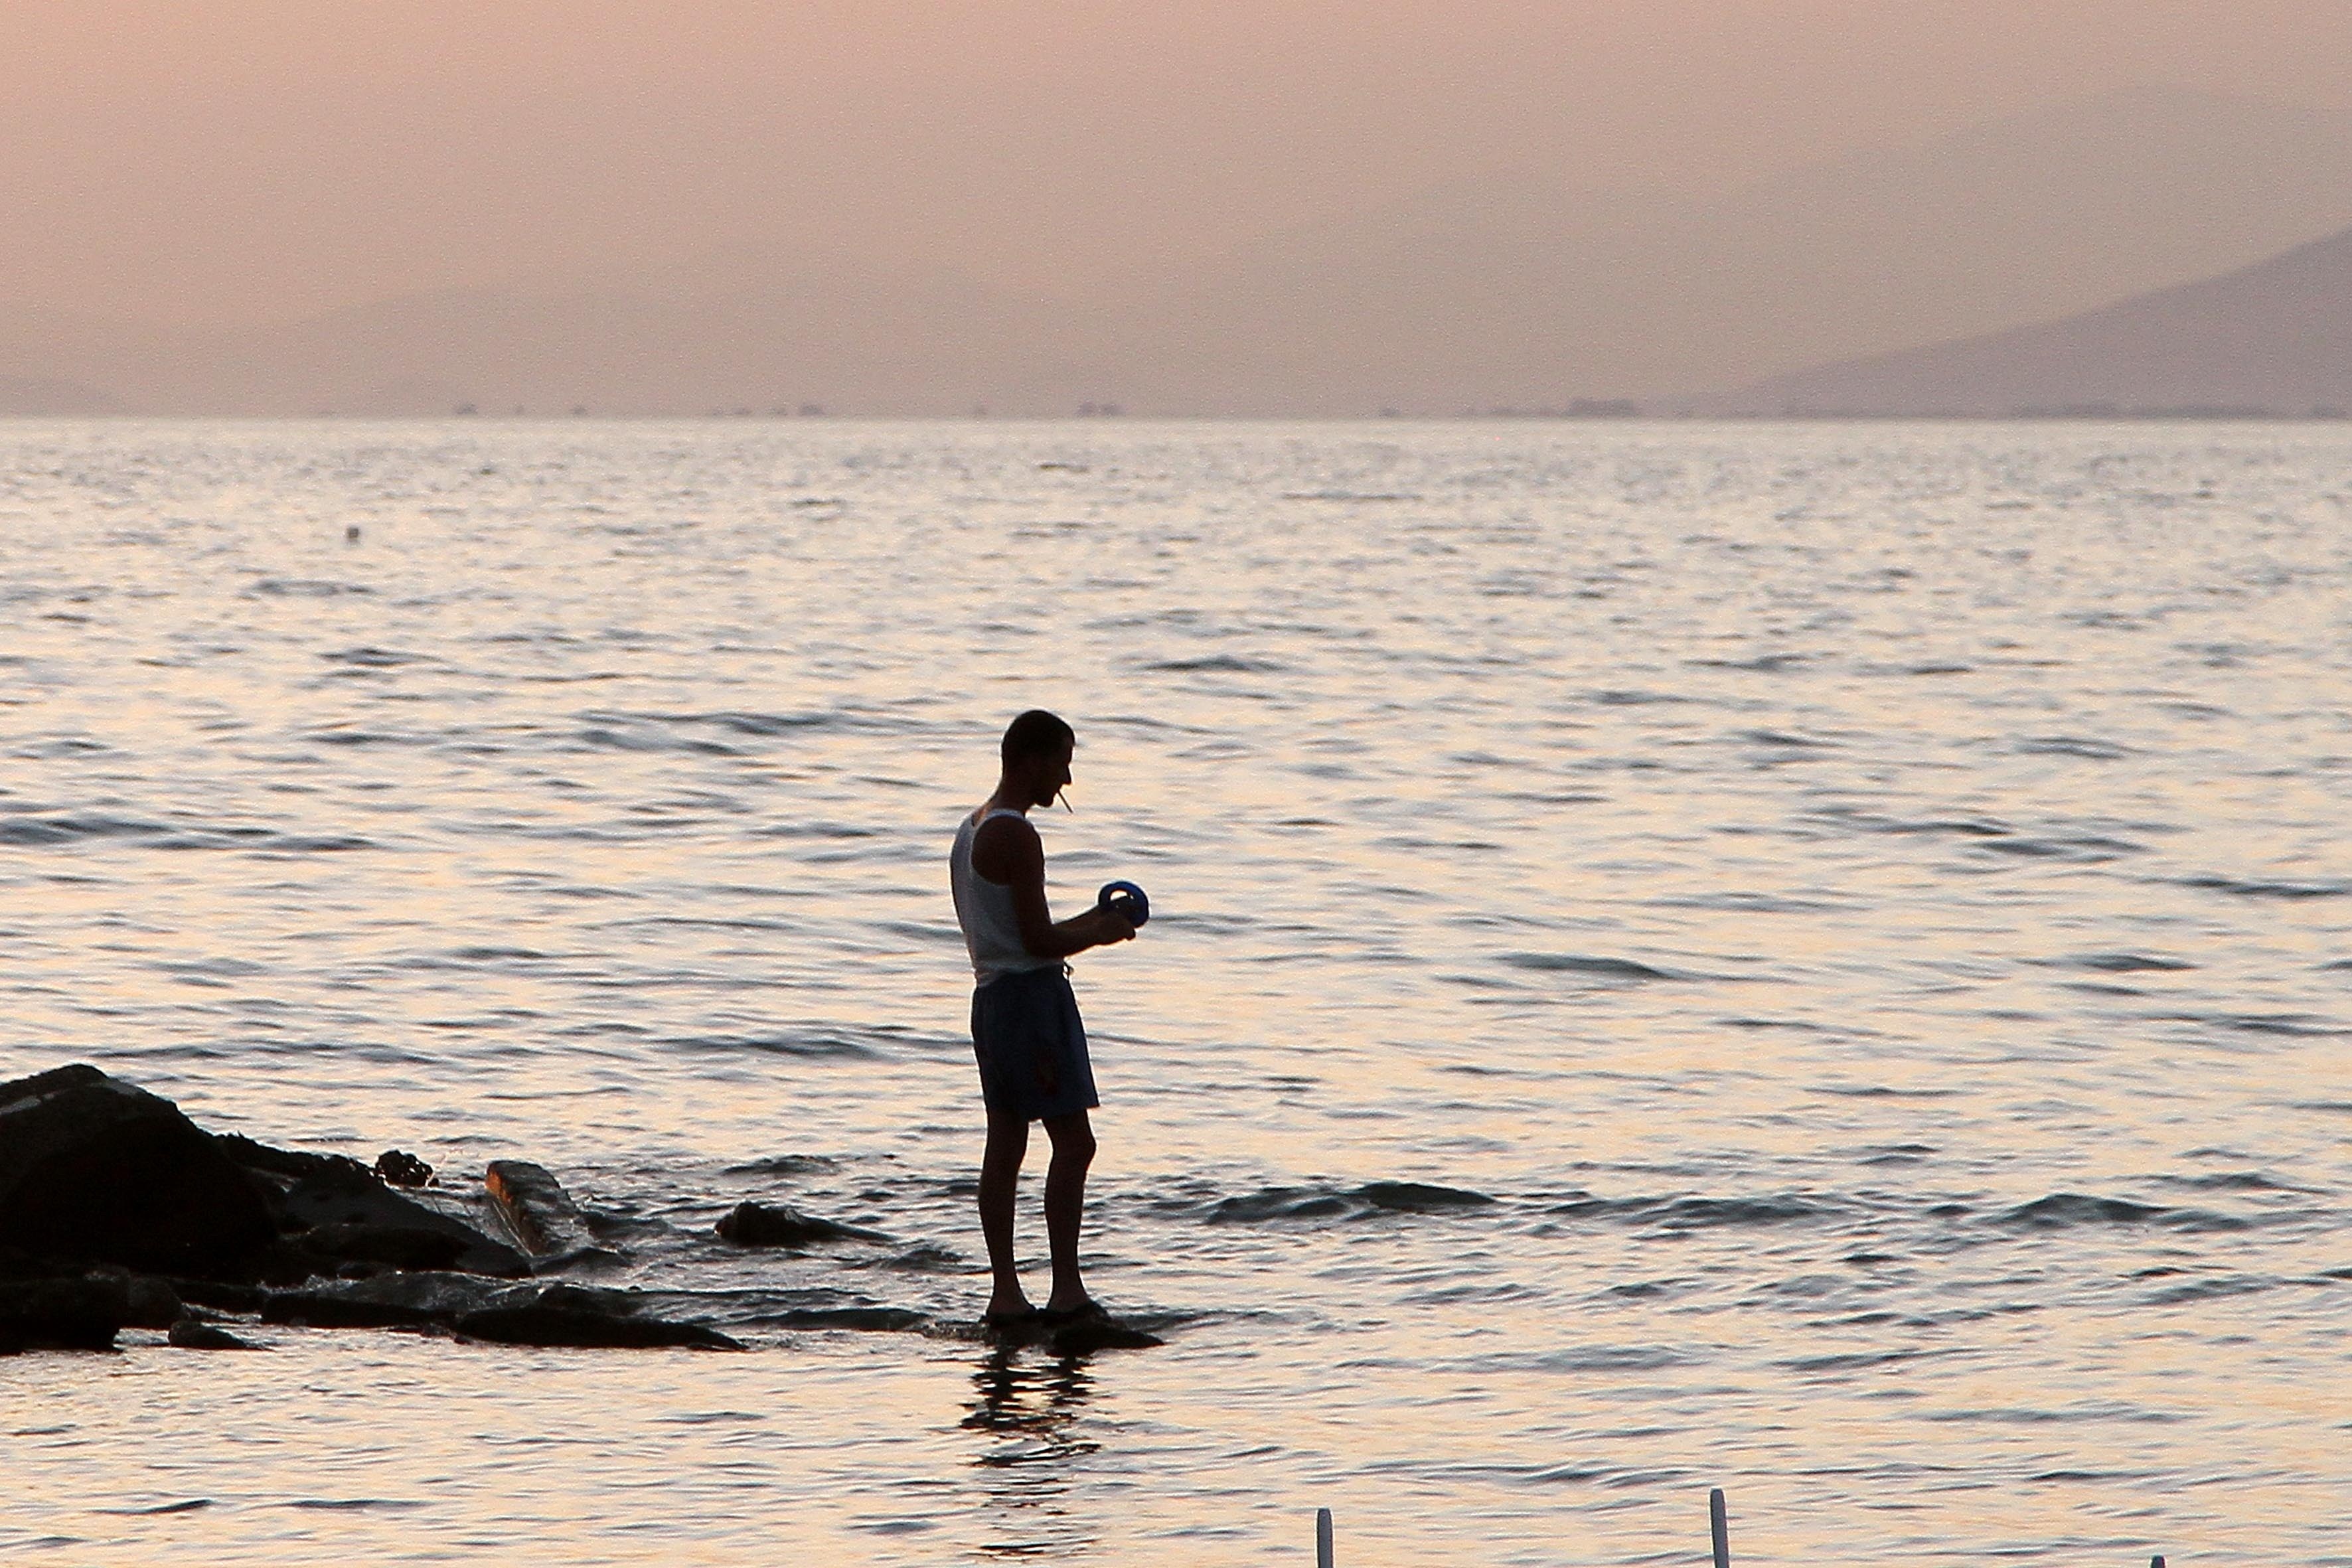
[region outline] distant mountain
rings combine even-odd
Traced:
[[[1760,382],[1723,398],[1697,400],[1702,410],[1766,414],[2003,416],[2037,413],[2267,412],[2286,416],[2352,410],[2352,229],[2222,276],[2149,293],[2063,320],[1830,365]]]
[[[2352,222],[2352,123],[2300,110],[2187,92],[2147,89],[2003,119],[1913,147],[1869,151],[1706,201],[1654,192],[1571,193],[1534,175],[1452,184],[1386,211],[1241,241],[1220,263],[1155,275],[1070,278],[1055,299],[984,287],[946,259],[813,253],[783,244],[724,253],[659,273],[553,279],[377,301],[264,330],[196,334],[0,310],[0,375],[102,389],[136,413],[424,414],[471,405],[484,412],[701,413],[817,405],[859,414],[1058,413],[1092,402],[1145,413],[1307,415],[1543,408],[1696,387],[1745,385],[1814,365],[2001,331],[2219,273]]]
[[[1574,396],[1638,395],[1740,382],[1823,362],[2042,321],[2240,265],[2352,222],[2352,126],[2329,115],[2179,90],[2146,89],[2001,119],[1913,146],[1869,150],[1698,204],[1650,193],[1575,193],[1528,181],[1456,184],[1391,211],[1256,244],[1137,311],[1118,361],[1151,379],[1139,400],[1213,408],[1558,406]]]

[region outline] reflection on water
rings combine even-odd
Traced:
[[[992,1556],[1027,1557],[1081,1556],[1098,1541],[1071,1500],[1076,1463],[1101,1446],[1080,1421],[1094,1388],[1088,1356],[1055,1354],[1034,1347],[999,1345],[992,1347],[972,1380],[977,1394],[961,1426],[988,1439],[971,1461],[987,1476],[982,1487],[991,1505],[985,1516],[993,1536],[979,1549]]]
[[[268,1355],[0,1359],[1,1556],[168,1564],[488,1559],[940,1563],[1020,1552],[1222,1568],[1304,1551],[1315,1506],[1333,1507],[1346,1563],[1601,1567],[1703,1555],[1706,1489],[1727,1489],[1738,1556],[1781,1563],[2334,1561],[2352,1479],[2339,1389],[2352,1280],[2351,439],[2341,426],[474,423],[0,424],[0,1074],[90,1058],[173,1096],[211,1124],[360,1155],[411,1148],[453,1178],[518,1155],[556,1170],[629,1258],[593,1278],[751,1341],[752,1356],[513,1352],[389,1334],[260,1330]],[[986,1293],[969,1194],[982,1136],[944,857],[954,822],[986,793],[1002,722],[1034,701],[1077,722],[1076,812],[1041,823],[1065,902],[1118,876],[1153,889],[1146,935],[1076,964],[1101,1091],[1088,1280],[1169,1343],[1073,1363],[980,1352],[966,1335]],[[711,1225],[742,1200],[786,1204],[871,1233],[797,1254],[730,1248]]]

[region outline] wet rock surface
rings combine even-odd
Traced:
[[[845,1241],[887,1241],[881,1233],[804,1214],[789,1206],[745,1201],[719,1220],[715,1228],[719,1237],[740,1247],[796,1248]]]
[[[472,1226],[386,1186],[373,1171],[356,1162],[311,1156],[320,1163],[280,1186],[274,1173],[262,1172],[258,1179],[270,1189],[273,1217],[290,1240],[279,1261],[295,1266],[296,1277],[352,1261],[399,1268],[448,1268],[517,1279],[530,1272],[524,1255]],[[283,1160],[284,1152],[267,1151]]]
[[[168,1343],[174,1348],[210,1351],[256,1351],[267,1348],[197,1319],[186,1318],[171,1324],[167,1336]]]
[[[465,1274],[421,1272],[346,1282],[324,1282],[270,1293],[261,1306],[262,1321],[318,1327],[432,1328],[486,1342],[526,1345],[617,1348],[678,1346],[714,1349],[743,1349],[739,1342],[699,1324],[646,1315],[644,1300],[635,1292],[602,1289],[562,1283],[508,1285]]]
[[[485,1173],[485,1188],[497,1214],[523,1251],[534,1259],[594,1253],[610,1256],[610,1249],[601,1247],[587,1218],[551,1173],[530,1161],[491,1161]]]
[[[1067,1316],[1039,1312],[1014,1319],[983,1320],[979,1326],[982,1337],[1003,1346],[1037,1346],[1065,1356],[1086,1355],[1107,1350],[1155,1348],[1167,1342],[1151,1329],[1167,1326],[1165,1321],[1139,1317],[1119,1318],[1101,1309]]]
[[[728,1335],[698,1324],[608,1314],[593,1310],[539,1302],[526,1305],[490,1308],[459,1316],[451,1326],[459,1336],[496,1343],[544,1347],[593,1348],[684,1348],[738,1351],[747,1348]]]
[[[451,1324],[459,1315],[490,1307],[514,1288],[492,1279],[461,1273],[426,1271],[394,1273],[360,1280],[313,1280],[304,1285],[265,1292],[257,1307],[261,1321],[321,1327],[410,1327]],[[524,1287],[529,1298],[535,1299],[539,1287]]]

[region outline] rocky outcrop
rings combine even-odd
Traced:
[[[415,1157],[388,1154],[373,1168],[344,1156],[284,1150],[239,1135],[209,1135],[161,1098],[79,1064],[0,1085],[0,1352],[108,1349],[124,1329],[160,1331],[179,1349],[262,1349],[192,1310],[314,1328],[404,1329],[486,1343],[545,1347],[744,1349],[740,1342],[696,1318],[702,1312],[760,1329],[972,1334],[1075,1354],[1160,1343],[1152,1324],[1096,1316],[975,1328],[821,1291],[793,1290],[779,1310],[740,1293],[641,1292],[530,1277],[622,1262],[551,1172],[523,1161],[492,1163],[481,1192],[452,1193]],[[718,1237],[737,1247],[795,1249],[848,1242],[887,1243],[883,1234],[776,1205],[740,1203],[717,1224]],[[608,1234],[626,1234],[625,1222],[603,1218]],[[421,1185],[395,1192],[384,1175]],[[504,1230],[521,1245],[512,1247],[488,1232]]]
[[[281,1151],[238,1135],[214,1136],[194,1126],[173,1103],[84,1064],[0,1085],[0,1247],[48,1259],[113,1263],[153,1274],[198,1280],[297,1279],[351,1268],[456,1268],[510,1278],[528,1273],[527,1259],[477,1228],[393,1190],[370,1168],[346,1157]]]
[[[509,1278],[528,1274],[529,1261],[519,1252],[465,1222],[388,1186],[376,1171],[349,1157],[280,1150],[236,1134],[216,1140],[261,1193],[282,1242],[257,1263],[259,1276],[281,1284],[352,1268],[451,1269]]]
[[[284,1321],[454,1326],[466,1314],[486,1312],[479,1337],[520,1343],[711,1343],[710,1330],[642,1318],[626,1300],[499,1297],[505,1281],[529,1276],[530,1259],[459,1216],[466,1205],[431,1193],[395,1193],[377,1171],[344,1156],[281,1150],[243,1136],[207,1134],[164,1099],[79,1064],[0,1085],[0,1351],[106,1348],[124,1327],[169,1331],[175,1344],[222,1349],[232,1337],[190,1318],[183,1298],[233,1311],[278,1310]],[[544,1179],[528,1200],[543,1233],[563,1235],[569,1205],[551,1175],[525,1165]],[[415,1161],[390,1163],[398,1176],[430,1171]],[[347,1284],[338,1297],[329,1280],[374,1286],[373,1298]],[[599,1317],[626,1318],[627,1326],[600,1331]],[[324,1287],[310,1296],[280,1289],[308,1282]],[[286,1297],[310,1311],[287,1314]]]
[[[74,1065],[0,1085],[0,1246],[47,1258],[111,1262],[152,1273],[226,1277],[247,1268],[276,1240],[278,1231],[262,1194],[219,1143],[187,1120],[172,1103],[86,1065]]]

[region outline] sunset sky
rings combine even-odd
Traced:
[[[2340,0],[1576,0],[1572,3],[1212,0],[1165,8],[1098,1],[645,5],[637,0],[19,0],[0,16],[0,188],[9,192],[0,280],[14,306],[195,326],[283,318],[418,289],[631,274],[730,245],[838,251],[956,267],[995,286],[1076,293],[1130,271],[1180,268],[1291,225],[1342,219],[1443,183],[1524,170],[1575,188],[1662,187],[1696,195],[1855,148],[1914,141],[1998,115],[2134,85],[2168,84],[2331,111],[2352,110],[2352,7]]]

